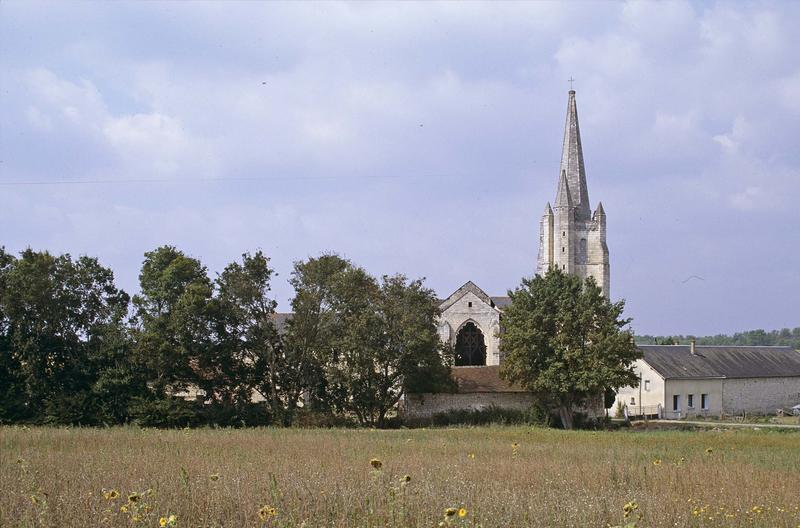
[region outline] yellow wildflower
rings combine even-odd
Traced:
[[[122,505],[120,508],[120,512],[125,513],[129,512],[128,511],[128,509],[127,505]]]
[[[457,514],[457,509],[455,508],[447,508],[445,511],[445,517],[449,517],[448,518],[452,517]]]
[[[706,448],[705,453],[707,454],[711,454],[713,451],[713,449],[709,447],[710,448]]]
[[[134,503],[138,502],[141,497],[139,493],[133,492],[128,496],[128,500],[130,503]]]
[[[410,475],[407,474],[403,476],[402,481],[403,482],[407,483],[411,481],[411,479]]]
[[[382,462],[381,460],[376,458],[372,458],[370,461],[370,465],[376,470],[380,470],[382,467]]]
[[[117,499],[120,495],[118,491],[114,489],[108,490],[103,489],[103,495],[106,500],[113,500]]]
[[[161,517],[159,520],[159,526],[164,527],[165,527],[167,523],[167,519],[165,517]]]
[[[660,459],[656,459],[653,461],[653,465],[658,466],[660,466],[662,464],[662,460]]]
[[[260,520],[263,521],[267,520],[269,517],[276,516],[277,512],[276,508],[266,505],[259,509],[258,514]]]
[[[630,501],[623,506],[624,518],[628,518],[633,511],[637,510],[639,506],[638,505],[635,501]]]
[[[461,519],[462,518],[466,517],[467,513],[467,510],[464,508],[460,508],[458,511],[458,515]]]
[[[216,474],[213,474],[209,475],[209,480],[211,480],[213,482],[219,481],[220,475],[215,473]]]
[[[475,453],[469,453],[468,456],[471,459],[475,459],[476,457]]]

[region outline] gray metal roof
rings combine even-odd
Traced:
[[[492,296],[491,299],[497,308],[502,309],[506,307],[511,304],[511,298],[507,296]]]
[[[800,353],[789,347],[749,346],[713,346],[697,345],[695,355],[691,354],[691,347],[687,345],[640,345],[645,361],[664,378],[750,378],[773,377],[791,377],[800,376]]]

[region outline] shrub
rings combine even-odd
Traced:
[[[198,403],[178,398],[168,398],[158,399],[137,397],[132,400],[130,410],[133,423],[145,427],[157,427],[161,428],[184,427],[198,425],[198,418],[200,411]]]
[[[548,425],[552,422],[548,412],[536,405],[524,410],[505,408],[492,405],[487,407],[476,409],[454,409],[444,412],[434,414],[430,419],[430,425],[435,426],[466,425]]]

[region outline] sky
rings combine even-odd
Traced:
[[[212,277],[243,253],[264,250],[278,274],[272,288],[281,310],[289,310],[292,262],[334,250],[377,276],[399,272],[425,280],[443,298],[470,279],[491,295],[503,295],[535,271],[541,214],[556,192],[569,78],[574,78],[591,205],[601,199],[607,214],[613,300],[624,299],[636,333],[698,335],[800,326],[800,31],[800,2],[464,3],[48,2],[0,2],[0,244],[13,253],[27,248],[98,257],[127,292],[135,293],[144,252],[168,243],[203,261]]]

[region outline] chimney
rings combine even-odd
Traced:
[[[697,354],[696,353],[696,340],[694,337],[691,339],[690,348],[690,353],[693,355]]]

